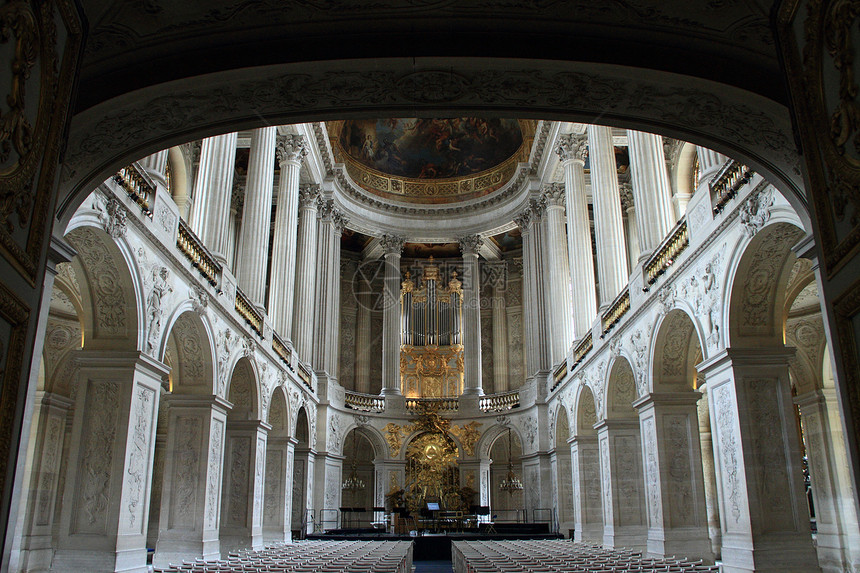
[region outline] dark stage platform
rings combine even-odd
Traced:
[[[469,531],[419,535],[415,536],[391,534],[372,529],[345,529],[331,530],[324,534],[310,534],[305,538],[317,540],[411,540],[415,542],[413,558],[416,561],[439,560],[451,560],[451,542],[459,540],[481,540],[532,539],[559,539],[564,537],[558,534],[549,533],[549,527],[545,524],[507,524],[495,523],[495,533],[487,533],[487,526]]]

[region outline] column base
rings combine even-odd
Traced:
[[[223,534],[219,536],[220,542],[220,554],[222,559],[226,559],[230,552],[247,549],[258,550],[263,548],[263,538],[261,534],[250,536],[246,534]]]
[[[647,530],[646,526],[623,526],[619,527],[604,527],[603,543],[606,547],[615,548],[625,548],[645,552],[647,549]]]
[[[50,571],[60,573],[79,573],[83,571],[90,571],[134,573],[147,573],[148,569],[146,562],[146,548],[125,551],[109,552],[104,552],[81,549],[61,549],[56,552]]]
[[[674,529],[670,530],[658,529],[649,529],[647,543],[647,554],[652,557],[682,556],[697,559],[701,559],[710,564],[715,563],[711,545],[711,541],[707,536],[707,532],[699,528],[690,528],[688,529]]]
[[[268,545],[276,543],[291,543],[292,539],[292,531],[288,529],[285,532],[280,529],[264,529],[263,534],[263,545]]]
[[[158,541],[152,563],[156,567],[166,567],[171,563],[180,563],[184,560],[192,560],[198,557],[208,561],[219,560],[221,556],[219,540],[216,533],[215,539],[205,540],[189,540],[171,539]]]
[[[485,395],[482,388],[465,388],[460,396],[481,396]]]
[[[748,537],[740,537],[724,535],[723,540],[722,555],[723,563],[721,571],[725,573],[809,573],[821,571],[811,540],[811,534],[782,534],[775,536],[762,536],[762,539],[755,543]]]
[[[34,535],[30,536],[25,536],[22,540],[22,547],[20,551],[20,571],[25,572],[50,571],[54,554],[51,535]]]
[[[581,528],[576,528],[574,534],[574,541],[598,544],[604,544],[604,529],[602,525],[598,524],[588,525]]]

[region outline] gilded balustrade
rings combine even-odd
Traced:
[[[621,319],[631,308],[629,289],[625,288],[616,298],[607,311],[601,316],[602,328],[602,335],[605,336]]]
[[[292,352],[290,348],[288,348],[286,344],[280,336],[275,332],[273,332],[272,347],[275,352],[288,368],[293,369],[292,362]]]
[[[151,206],[156,190],[155,185],[141,172],[137,166],[133,164],[120,169],[118,173],[114,176],[114,180],[122,187],[148,217],[152,218],[152,211]]]
[[[574,360],[573,367],[575,367],[584,360],[584,359],[593,348],[593,340],[592,333],[588,332],[580,341],[574,349]]]
[[[299,362],[298,365],[298,374],[300,379],[311,392],[315,391],[313,387],[312,380],[311,372],[303,363]]]
[[[565,358],[558,366],[553,373],[553,384],[550,391],[554,391],[564,380],[568,373],[568,368],[567,361]]]
[[[243,317],[248,325],[260,336],[262,336],[263,321],[263,317],[250,300],[241,290],[237,288],[235,303],[235,308],[239,315]]]
[[[754,173],[749,167],[734,160],[729,160],[713,179],[709,185],[711,195],[714,201],[714,206],[713,210],[715,214],[720,213],[728,202],[734,197],[742,186],[749,182]]]
[[[193,267],[197,268],[203,277],[213,286],[218,285],[218,276],[221,272],[221,266],[199,239],[184,220],[180,219],[179,224],[177,238],[177,246],[182,253],[191,261]]]
[[[648,285],[653,285],[661,275],[665,273],[672,264],[676,261],[678,257],[689,245],[689,231],[686,219],[684,217],[676,226],[645,264],[644,268]]]

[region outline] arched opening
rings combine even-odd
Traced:
[[[603,531],[602,486],[600,472],[600,462],[596,429],[597,417],[594,396],[590,388],[582,383],[576,403],[575,431],[570,441],[571,453],[572,475],[574,486],[574,540],[580,542],[603,543]]]
[[[511,471],[518,479],[523,480],[522,443],[518,432],[509,427],[506,431],[500,433],[493,443],[490,449],[490,499],[492,520],[501,523],[506,523],[526,521],[524,490],[502,490],[501,485],[508,477]]]
[[[554,449],[551,453],[551,462],[554,466],[554,474],[556,498],[554,505],[556,512],[557,527],[558,531],[567,537],[571,537],[570,532],[574,529],[573,508],[573,490],[571,460],[571,451],[569,443],[571,436],[571,430],[566,407],[562,406],[559,407],[555,424]]]
[[[292,487],[295,440],[290,437],[289,424],[289,412],[286,393],[282,387],[277,387],[272,394],[268,414],[268,423],[271,428],[268,433],[265,466],[263,513],[263,543],[288,542],[291,538],[291,517]]]
[[[376,485],[375,480],[375,470],[376,452],[373,444],[361,428],[354,428],[346,434],[344,439],[343,452],[344,457],[342,474],[343,478],[343,488],[341,502],[341,526],[347,528],[364,528],[369,527],[374,518],[372,508],[376,505],[375,500]]]
[[[310,426],[306,410],[303,405],[298,411],[295,424],[295,436],[296,440],[292,489],[292,510],[291,525],[294,538],[304,538],[305,534],[313,531],[313,511],[309,494],[309,485],[313,480],[313,456],[311,452],[310,433]]]

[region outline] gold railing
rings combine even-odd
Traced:
[[[563,382],[566,377],[568,373],[568,368],[567,361],[565,358],[556,368],[553,373],[553,384],[550,390],[552,392]]]
[[[314,389],[312,383],[312,378],[311,373],[303,363],[299,362],[298,365],[298,374],[300,379],[305,385],[309,389],[314,393]]]
[[[431,405],[439,409],[436,411],[445,412],[453,412],[459,410],[459,403],[458,398],[448,397],[444,398],[406,398],[406,406],[407,410],[412,412],[419,411],[422,405]]]
[[[248,297],[241,290],[237,288],[236,292],[235,307],[237,311],[245,320],[254,331],[260,336],[262,336],[263,320],[263,316],[256,308]]]
[[[367,412],[383,412],[385,408],[385,399],[377,395],[373,395],[350,391],[345,391],[345,406],[350,409]]]
[[[506,411],[519,406],[520,402],[519,390],[515,390],[502,393],[493,394],[484,396],[479,399],[479,407],[482,411],[489,412],[495,412]]]
[[[180,219],[179,224],[177,238],[177,246],[182,253],[190,260],[192,264],[212,286],[216,286],[218,282],[218,276],[221,272],[221,266],[190,228],[184,220]]]
[[[653,285],[657,280],[677,259],[680,254],[686,249],[689,244],[689,231],[685,217],[678,223],[674,229],[647,261],[644,268],[648,285]]]
[[[580,341],[574,349],[574,360],[573,367],[577,366],[583,360],[593,348],[593,342],[592,333],[588,332]]]
[[[135,165],[130,165],[120,169],[120,171],[114,176],[114,180],[122,187],[148,217],[152,218],[152,210],[151,206],[156,190],[155,186],[143,175]]]
[[[273,332],[272,348],[288,368],[293,369],[292,364],[292,353],[283,340],[276,332]]]
[[[745,165],[733,160],[729,160],[721,169],[711,182],[709,186],[714,203],[713,213],[717,214],[720,213],[728,202],[736,195],[738,191],[744,184],[748,183],[754,173],[750,168]]]
[[[601,316],[602,328],[602,334],[605,335],[612,329],[631,308],[629,289],[625,288],[616,298],[607,311]]]

